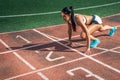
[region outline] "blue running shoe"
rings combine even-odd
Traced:
[[[99,39],[97,40],[93,40],[91,44],[90,43],[90,48],[94,48],[98,46],[100,44],[100,40]]]
[[[117,27],[115,25],[114,28],[111,30],[110,31],[109,36],[113,36],[117,30]]]

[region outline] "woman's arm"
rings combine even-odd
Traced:
[[[78,23],[81,27],[84,32],[85,32],[87,41],[87,50],[85,51],[90,51],[90,42],[91,42],[90,38],[90,34],[87,27],[84,23],[82,17],[84,16],[79,16],[77,17]]]
[[[72,46],[71,45],[72,43],[71,39],[72,35],[72,27],[70,23],[68,23],[68,33],[69,41],[68,45]]]

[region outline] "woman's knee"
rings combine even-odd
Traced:
[[[101,25],[99,31],[101,32],[105,30],[106,26]]]
[[[83,31],[81,34],[81,37],[82,39],[86,39],[86,35]]]

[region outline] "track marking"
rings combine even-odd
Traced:
[[[40,69],[33,71],[25,73],[15,76],[8,78],[6,79],[13,79],[24,76],[36,73],[42,71],[46,70],[60,66],[74,62],[86,59],[88,57],[81,57],[83,58],[79,58],[72,60],[68,61],[55,65],[48,67]],[[95,54],[89,55],[92,57],[96,56],[97,55],[103,54],[104,53],[108,51],[103,51]]]
[[[21,57],[17,52],[13,52],[14,55],[21,61],[29,67],[30,69],[35,70],[36,70],[36,68],[32,66],[32,65],[23,58],[22,59],[22,55]],[[47,77],[40,72],[36,73],[45,80],[49,80]],[[4,46],[10,50],[12,50],[4,41],[0,39],[0,41]],[[9,79],[4,79],[7,80],[11,80]]]
[[[49,80],[45,75],[40,72],[36,73],[45,80]]]
[[[16,38],[20,38],[26,42],[26,43],[30,43],[32,42],[26,39],[20,35],[17,35]]]
[[[10,80],[13,79],[24,76],[32,74],[46,70],[54,68],[60,66],[74,62],[82,60],[88,58],[86,57],[81,57],[83,58],[79,58],[72,60],[68,61],[55,65],[48,67],[36,70],[29,72],[25,73],[15,76],[8,78],[6,79]],[[107,52],[105,51],[101,52],[96,54],[90,55],[91,57]]]
[[[10,78],[12,79],[23,76],[35,73],[37,73],[37,72],[45,70],[45,69],[38,69],[40,70],[36,70],[29,73],[28,71],[28,73],[24,73],[24,74],[12,77]],[[85,57],[81,59],[80,58],[78,59],[76,59],[69,62],[64,63],[61,65],[67,64],[72,62],[76,62],[74,61],[77,60],[76,61],[80,59],[81,60],[84,59],[88,58],[86,57]],[[106,52],[108,51],[105,51],[101,52],[97,54],[89,55],[92,56],[90,57],[95,56],[101,53],[101,54],[105,52]],[[55,64],[54,66],[50,66],[49,69],[56,67],[57,67]],[[118,46],[117,48],[119,48]],[[47,69],[49,68],[45,68]],[[59,66],[59,65],[58,64],[58,66]]]
[[[73,71],[80,70],[84,71],[85,72],[89,74],[85,76],[87,77],[91,77],[92,76],[98,79],[99,80],[105,80],[103,78],[93,73],[85,68],[81,67],[76,67],[78,68],[74,68],[70,70],[66,71],[69,75],[74,76],[75,74],[74,75]]]
[[[41,53],[37,50],[35,50],[35,53]]]
[[[19,17],[32,16],[44,15],[57,14],[61,12],[62,11],[54,11],[52,12],[39,13],[27,14],[11,15],[1,16],[0,17],[1,18],[6,18],[15,17]],[[80,8],[73,9],[77,11],[78,10],[84,10],[89,9],[102,7],[109,6],[113,5],[120,4],[120,2],[115,2],[111,3],[105,4],[102,5],[92,6]]]
[[[36,31],[37,33],[42,35],[55,42],[73,51],[85,57],[86,57],[91,60],[99,64],[103,65],[103,66],[108,68],[118,73],[120,73],[120,70],[106,64],[94,58],[83,53],[77,50],[63,44],[52,38],[41,32],[35,29],[34,28],[35,33]]]
[[[59,57],[52,59],[50,57],[53,53],[53,51],[50,51],[46,57],[47,60],[51,62],[54,61],[59,60],[65,58],[64,56]]]
[[[65,58],[64,56],[59,57],[55,58],[50,58],[50,57],[53,53],[53,51],[51,51],[47,53],[49,54],[44,58],[47,60],[51,62],[54,61],[59,60]],[[40,52],[38,50],[34,50],[36,51],[34,52],[39,54]],[[49,50],[51,49],[49,48],[45,48]]]

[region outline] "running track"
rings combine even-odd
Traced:
[[[120,65],[119,67],[120,61],[120,37],[119,39],[120,33],[120,15],[115,15],[109,17],[103,18],[103,22],[106,24],[113,26],[115,25],[118,26],[118,30],[115,35],[116,36],[110,37],[107,35],[110,31],[105,31],[101,33],[96,33],[95,36],[99,38],[101,40],[101,44],[96,48],[95,49],[91,49],[92,53],[91,55],[87,55],[82,52],[84,52],[86,47],[85,48],[86,41],[80,39],[79,32],[80,30],[78,26],[78,31],[75,33],[73,33],[73,42],[72,47],[66,46],[65,44],[67,40],[67,27],[64,23],[64,25],[54,26],[46,28],[42,28],[24,31],[18,32],[0,34],[0,80],[119,80],[120,78]]]

